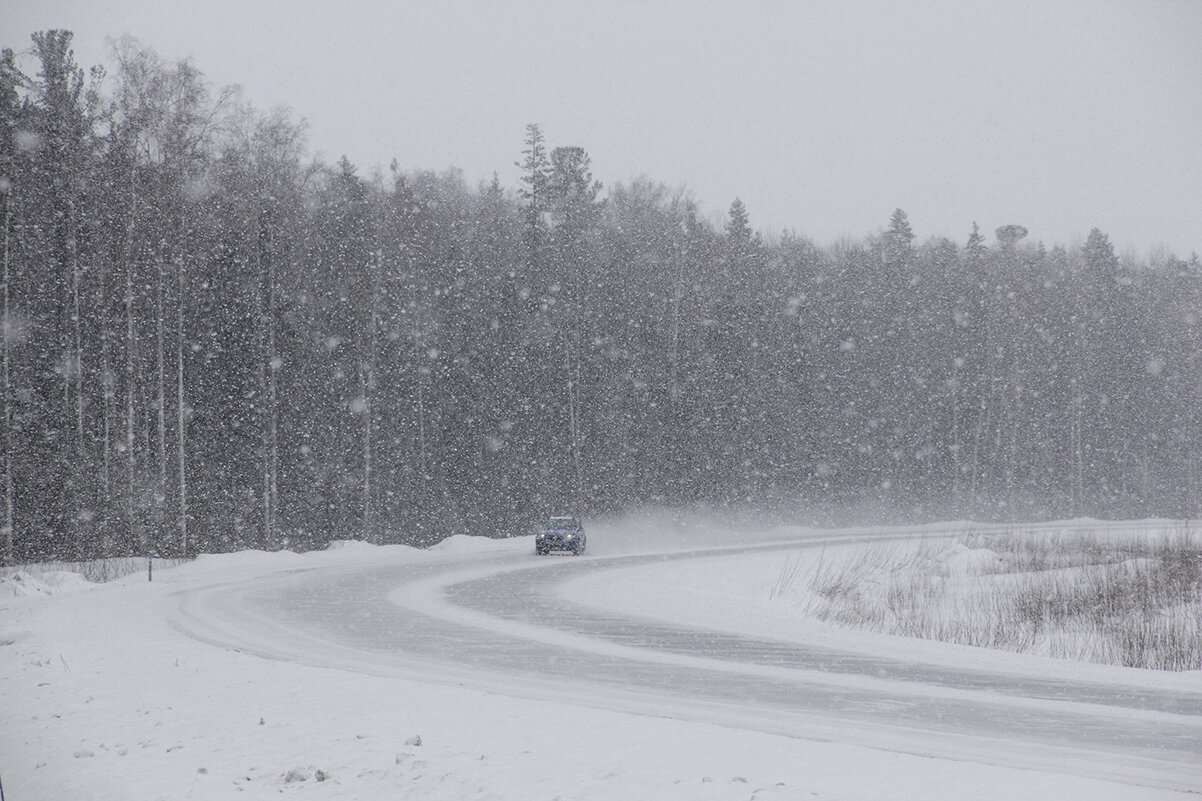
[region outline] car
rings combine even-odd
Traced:
[[[569,516],[552,516],[537,530],[535,545],[536,555],[546,555],[552,550],[561,550],[568,551],[575,555],[579,555],[585,552],[587,540],[584,530],[578,518]]]

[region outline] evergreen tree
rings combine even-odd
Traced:
[[[585,413],[585,383],[595,387],[596,376],[591,374],[592,359],[584,344],[592,339],[595,314],[592,286],[596,283],[592,235],[604,202],[597,199],[602,185],[591,176],[591,160],[583,147],[556,147],[552,152],[550,172],[546,187],[553,228],[554,250],[551,275],[553,293],[560,296],[548,298],[554,310],[551,319],[559,340],[562,357],[564,397],[566,402],[567,454],[570,460],[571,488],[559,488],[564,498],[571,498],[572,508],[580,509],[585,497],[584,449]]]
[[[25,275],[27,306],[33,322],[47,332],[36,344],[37,366],[27,374],[33,400],[27,409],[55,447],[29,475],[27,480],[55,482],[64,491],[30,510],[52,534],[54,551],[65,556],[88,556],[95,503],[84,418],[84,375],[88,368],[83,347],[84,315],[90,311],[85,305],[84,264],[80,257],[81,223],[87,212],[82,180],[91,157],[90,122],[85,105],[84,71],[74,62],[70,31],[52,30],[33,34],[33,51],[41,69],[31,87],[33,98],[25,136],[31,157],[27,163],[30,179],[22,201],[36,232],[26,242]]]
[[[894,258],[902,258],[910,250],[914,238],[914,234],[909,221],[908,216],[904,210],[897,208],[890,217],[890,223],[885,236],[888,253]]]
[[[979,263],[985,252],[984,237],[980,234],[977,222],[972,222],[972,230],[965,246],[965,253],[968,260],[971,265],[975,265]]]
[[[104,553],[310,547],[348,536],[426,545],[450,533],[515,532],[536,515],[575,504],[591,515],[643,503],[764,505],[778,503],[939,502],[939,513],[991,518],[1071,515],[1196,515],[1202,476],[1202,370],[1196,357],[1202,285],[1197,257],[1126,264],[1099,230],[1078,249],[1021,245],[1020,226],[997,228],[997,247],[987,248],[976,222],[963,248],[936,236],[917,247],[906,213],[896,210],[882,235],[820,248],[790,233],[764,241],[739,199],[713,224],[687,195],[641,179],[604,196],[583,147],[548,148],[537,125],[528,126],[521,182],[512,196],[498,180],[470,189],[457,172],[393,174],[390,183],[362,178],[346,158],[332,166],[306,161],[301,127],[285,115],[225,108],[190,64],[166,64],[131,40],[119,44],[111,99],[90,90],[62,31],[35,36],[38,76],[21,76],[11,53],[0,53],[0,212],[3,258],[3,560]]]
[[[13,476],[14,462],[13,411],[14,399],[10,364],[11,350],[18,342],[18,325],[12,304],[10,285],[13,269],[13,209],[18,163],[17,133],[21,109],[17,88],[27,80],[16,67],[13,51],[5,47],[0,53],[0,188],[2,252],[1,256],[2,305],[0,313],[0,402],[3,406],[1,439],[3,443],[3,480],[4,510],[0,525],[0,565],[10,565],[14,560],[14,487]]]
[[[1104,281],[1112,280],[1117,274],[1119,263],[1108,236],[1096,228],[1092,228],[1082,249],[1082,256],[1089,272]]]
[[[515,163],[522,171],[518,196],[526,202],[523,214],[526,228],[526,240],[532,262],[536,263],[546,225],[544,218],[549,209],[548,185],[551,179],[551,164],[548,156],[544,137],[540,127],[533,122],[526,125],[526,136],[523,160]]]
[[[736,197],[732,202],[728,211],[728,218],[725,229],[728,240],[734,245],[747,245],[751,243],[753,234],[750,224],[749,213],[740,198]]]
[[[1019,241],[1027,236],[1028,231],[1024,226],[1018,225],[1005,225],[996,229],[995,236],[1001,248],[1005,250],[1013,250]]]

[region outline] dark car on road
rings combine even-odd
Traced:
[[[544,555],[553,550],[561,550],[568,551],[576,555],[584,553],[586,546],[586,536],[579,520],[575,517],[563,516],[552,516],[537,530],[535,546],[536,554]]]

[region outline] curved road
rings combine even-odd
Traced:
[[[698,557],[817,546],[830,539],[650,556],[536,558],[527,551],[378,563],[368,567],[297,571],[250,583],[219,585],[181,594],[173,624],[185,633],[221,646],[269,657],[368,673],[466,685],[520,696],[565,699],[588,706],[710,722],[790,736],[825,739],[918,754],[1064,772],[1157,787],[1202,792],[1202,694],[1031,678],[978,670],[927,665],[792,642],[745,637],[603,611],[565,601],[557,591],[561,583],[588,573]]]

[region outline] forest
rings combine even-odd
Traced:
[[[891,521],[929,519],[1023,520],[1074,517],[1195,517],[1202,514],[1199,455],[1202,444],[1202,265],[1196,255],[1118,256],[1107,235],[1094,228],[1082,245],[1032,242],[1017,221],[920,238],[904,210],[884,211],[879,232],[820,246],[795,231],[763,236],[741,200],[710,213],[687,191],[644,178],[600,183],[585,146],[552,146],[537,123],[513,134],[521,183],[469,185],[458,171],[362,171],[344,157],[332,166],[307,156],[304,124],[285,110],[259,112],[231,91],[212,88],[194,64],[164,60],[131,38],[116,41],[108,69],[76,65],[69,31],[33,33],[31,68],[6,48],[0,56],[0,216],[3,222],[2,562],[140,554],[183,555],[247,548],[304,550],[345,539],[428,545],[454,534],[517,536],[550,511],[595,516],[636,508],[746,510],[798,520],[870,508]]]

